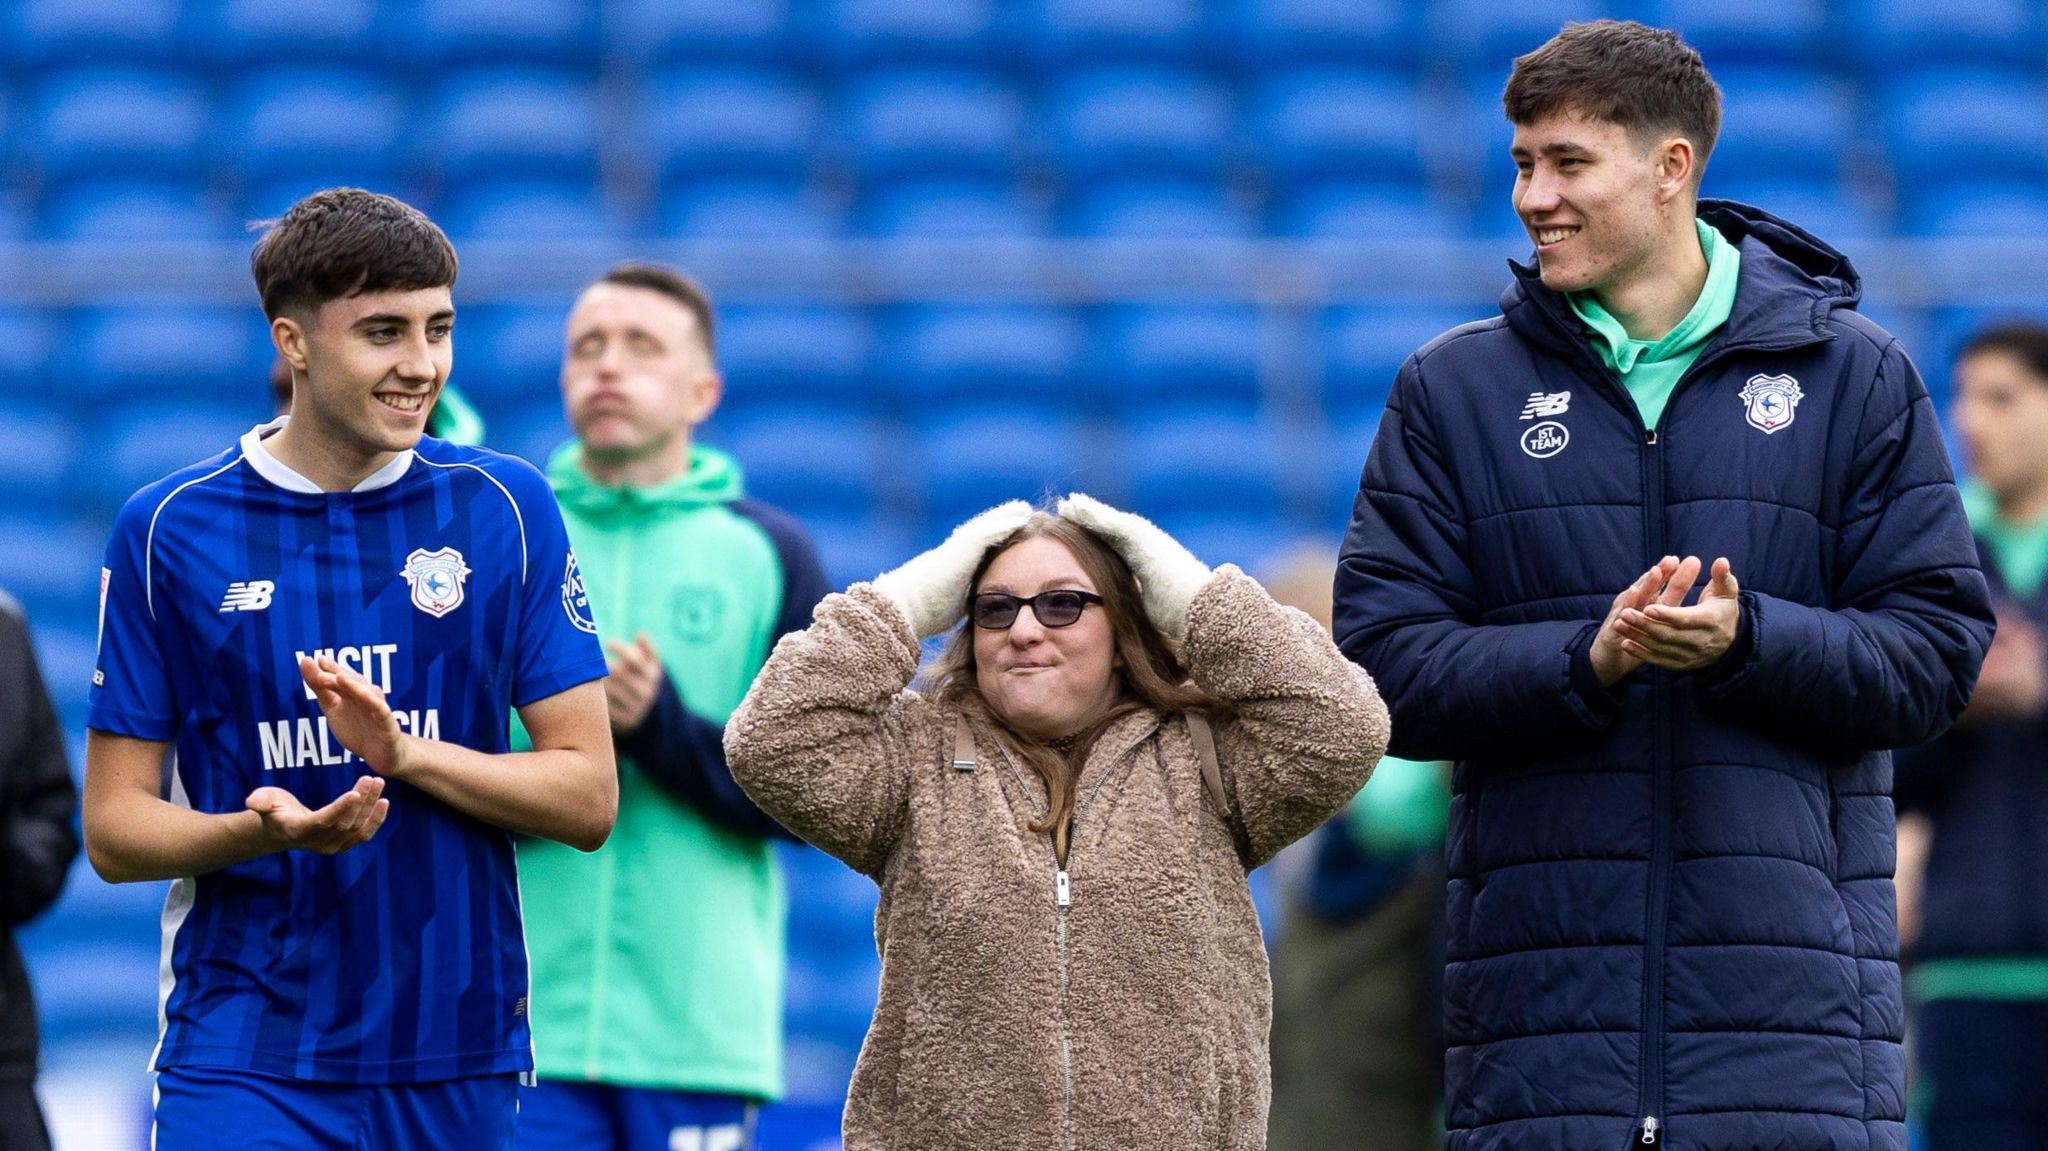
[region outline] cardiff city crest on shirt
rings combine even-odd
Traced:
[[[1789,426],[1795,419],[1797,406],[1804,395],[1796,380],[1788,375],[1756,375],[1749,379],[1739,396],[1746,406],[1746,422],[1768,435]]]
[[[460,552],[450,546],[433,550],[416,549],[410,553],[400,574],[410,583],[412,603],[419,609],[437,618],[444,617],[464,601],[464,579],[471,573]]]

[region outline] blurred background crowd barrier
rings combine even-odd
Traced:
[[[483,412],[490,445],[538,460],[567,436],[555,390],[563,316],[576,289],[617,258],[656,258],[689,269],[718,297],[728,401],[705,434],[740,457],[752,492],[802,516],[841,585],[892,565],[969,513],[1005,497],[1081,488],[1155,517],[1211,562],[1255,563],[1295,539],[1337,534],[1398,363],[1443,328],[1493,313],[1509,259],[1526,256],[1497,96],[1512,61],[1572,19],[1622,15],[1683,30],[1726,90],[1725,125],[1703,191],[1775,210],[1847,252],[1865,274],[1869,312],[1904,338],[1941,396],[1949,348],[1974,323],[2048,305],[2048,32],[2034,0],[822,0],[0,0],[0,582],[27,604],[80,765],[100,557],[115,508],[138,485],[216,451],[268,413],[269,345],[247,273],[248,225],[317,188],[346,182],[401,195],[444,224],[462,253],[455,381]],[[156,1032],[158,886],[107,887],[81,864],[59,909],[24,937],[46,1017],[46,1092],[63,1148],[128,1147],[147,1112],[145,1061]],[[827,1143],[873,997],[872,885],[812,852],[792,850],[791,1098]]]

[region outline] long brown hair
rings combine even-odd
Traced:
[[[1074,522],[1038,511],[1018,530],[989,548],[968,583],[970,597],[999,554],[1028,539],[1048,538],[1066,546],[1105,601],[1102,607],[1111,623],[1116,654],[1114,672],[1119,689],[1114,705],[1062,748],[1022,733],[993,710],[979,685],[972,621],[961,623],[925,677],[926,689],[939,699],[980,714],[1044,781],[1050,801],[1045,817],[1029,825],[1034,832],[1053,831],[1057,853],[1064,862],[1079,772],[1095,742],[1118,718],[1146,707],[1169,713],[1193,710],[1221,713],[1225,704],[1189,681],[1175,642],[1151,623],[1144,612],[1136,579],[1122,556],[1093,533]]]

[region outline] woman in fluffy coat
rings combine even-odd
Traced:
[[[848,1151],[1033,1147],[1108,1149],[1263,1148],[1269,1098],[1270,978],[1246,874],[1343,805],[1363,783],[1388,742],[1388,713],[1372,683],[1305,614],[1282,606],[1231,565],[1212,571],[1149,521],[1075,494],[1047,516],[1016,500],[971,519],[934,550],[818,606],[811,628],[782,639],[726,730],[730,767],[747,792],[790,829],[879,882],[880,1000],[854,1075],[844,1123]],[[950,629],[967,614],[922,692],[911,690],[923,638]],[[1213,733],[1212,772],[1196,747]]]

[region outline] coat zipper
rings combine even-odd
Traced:
[[[1665,934],[1671,865],[1670,730],[1669,673],[1652,667],[1652,837],[1645,946],[1642,1053],[1636,1114],[1644,1116],[1631,1132],[1634,1146],[1660,1146],[1666,1130],[1656,1114],[1662,1110],[1664,1045],[1663,1040]],[[1682,391],[1709,367],[1737,352],[1790,351],[1806,343],[1710,342],[1674,385],[1654,428],[1647,425],[1624,380],[1599,356],[1579,330],[1565,323],[1593,378],[1630,417],[1643,435],[1639,443],[1639,461],[1644,489],[1644,533],[1648,565],[1657,564],[1665,553],[1664,468],[1658,450],[1664,441],[1664,423]]]
[[[1055,863],[1054,888],[1055,922],[1058,958],[1060,1009],[1060,1031],[1059,1044],[1062,1080],[1062,1138],[1065,1151],[1073,1151],[1073,1077],[1071,1039],[1067,1024],[1070,980],[1068,915],[1072,904],[1071,862],[1079,841],[1078,828],[1079,815],[1114,771],[1114,765],[1152,734],[1148,731],[1107,759],[1103,773],[1087,796],[1078,798],[1068,826],[1068,859],[1065,865],[1061,863],[1052,830],[1045,835]],[[996,746],[1021,792],[1028,800],[1032,794],[1008,749],[997,739]]]

